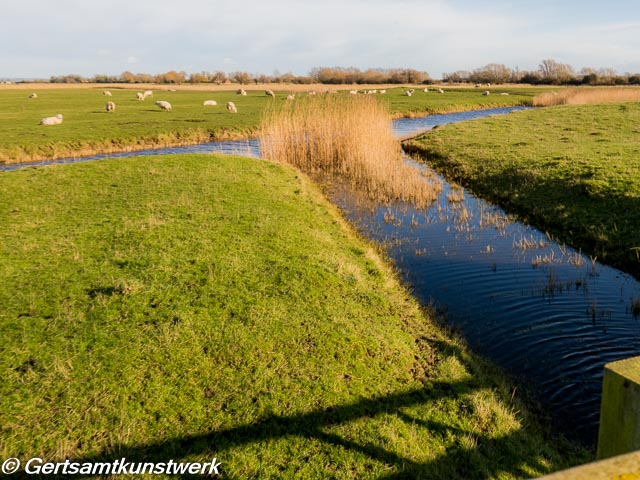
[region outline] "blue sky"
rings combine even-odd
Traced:
[[[541,59],[552,58],[575,67],[615,68],[619,73],[640,71],[640,1],[531,1],[407,0],[397,1],[367,0],[325,0],[321,1],[265,0],[212,1],[204,0],[112,0],[108,2],[89,0],[22,0],[18,2],[5,2],[0,10],[0,77],[47,78],[52,75],[77,73],[83,75],[118,74],[124,71],[158,73],[174,69],[190,72],[222,70],[228,72],[239,70],[269,74],[275,71],[306,74],[315,66],[394,67],[405,67],[428,71],[436,79],[444,72],[476,68],[489,63],[501,63],[524,70],[536,69]]]

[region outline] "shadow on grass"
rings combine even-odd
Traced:
[[[122,445],[95,455],[69,460],[78,463],[110,462],[123,457],[129,462],[166,462],[171,459],[176,462],[199,456],[209,459],[216,458],[221,462],[222,478],[235,478],[234,473],[224,470],[225,451],[244,445],[289,437],[297,437],[313,440],[359,454],[386,465],[390,473],[377,478],[384,479],[417,478],[440,479],[485,479],[507,474],[523,478],[528,478],[527,470],[534,469],[545,472],[550,466],[542,463],[544,452],[532,451],[531,435],[521,429],[499,438],[484,436],[444,423],[422,420],[402,411],[408,407],[427,404],[447,397],[452,399],[479,389],[493,387],[472,376],[469,380],[453,382],[432,381],[422,388],[367,399],[297,415],[275,415],[267,416],[253,423],[232,428],[176,438],[137,446]],[[474,447],[464,446],[457,440],[442,456],[423,464],[376,444],[361,443],[329,431],[330,427],[365,418],[372,418],[379,415],[394,415],[411,425],[415,425],[428,430],[431,436],[462,438],[466,435],[475,439]],[[459,361],[464,362],[464,355],[452,345],[437,341],[432,343],[438,350],[447,354],[453,351]],[[173,478],[203,478],[203,475],[182,474]],[[74,475],[73,478],[83,478],[89,475]],[[551,464],[551,469],[559,466]]]

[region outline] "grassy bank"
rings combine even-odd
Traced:
[[[87,86],[72,88],[34,85],[32,89],[18,88],[0,88],[0,163],[12,163],[24,161],[113,152],[200,142],[215,139],[247,137],[256,134],[262,110],[271,103],[271,98],[266,96],[263,88],[247,87],[247,96],[237,96],[234,90],[186,90],[168,91],[165,85],[162,90],[155,89],[155,96],[141,102],[136,99],[136,90],[98,86]],[[391,112],[396,116],[434,113],[530,103],[535,89],[511,89],[512,95],[506,96],[496,95],[482,96],[480,91],[472,89],[447,90],[445,94],[417,92],[411,97],[403,96],[404,88],[387,89],[387,94],[378,97],[389,103]],[[65,119],[61,125],[46,127],[38,125],[40,119],[62,113]],[[173,112],[162,112],[154,103],[158,100],[169,101],[173,107]],[[283,85],[276,92],[277,102],[283,102],[289,92],[288,87]],[[224,106],[232,100],[238,108],[238,114],[229,114]],[[107,113],[104,106],[108,99],[116,104],[115,112]],[[203,107],[203,100],[216,100],[219,104],[214,107]],[[102,96],[104,88],[112,92],[112,97]],[[148,87],[140,84],[137,89],[144,92]],[[27,98],[32,91],[39,98],[31,99]],[[300,92],[299,97],[307,94]]]
[[[237,157],[183,155],[106,161],[17,171],[0,175],[0,324],[1,417],[0,454],[3,458],[40,456],[48,460],[111,460],[124,456],[129,460],[219,460],[227,478],[528,478],[586,460],[584,452],[548,436],[513,396],[512,389],[495,371],[470,354],[460,342],[442,333],[429,314],[422,311],[370,245],[357,237],[308,180],[289,167]]]
[[[568,243],[606,262],[640,277],[640,198],[640,151],[637,140],[640,121],[640,106],[637,102],[596,105],[565,106],[514,113],[504,117],[491,118],[445,126],[408,142],[407,148],[424,154],[429,163],[482,196],[500,204],[510,211]]]

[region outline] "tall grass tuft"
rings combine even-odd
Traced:
[[[413,203],[419,207],[426,207],[435,200],[440,186],[423,176],[420,171],[403,160],[399,141],[394,136],[388,111],[385,105],[372,96],[347,96],[325,95],[305,98],[272,106],[264,112],[259,136],[262,156],[279,162],[293,165],[317,178],[328,181],[348,182],[351,188],[364,192],[370,199],[386,203],[399,200]]]
[[[595,88],[583,87],[563,90],[559,92],[548,92],[538,95],[533,98],[533,106],[545,106],[568,105],[590,104],[614,102],[636,101],[640,101],[640,89],[636,88],[621,87]]]

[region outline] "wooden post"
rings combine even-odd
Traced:
[[[640,357],[631,358],[606,364],[604,370],[603,389],[598,444],[597,459],[603,459],[640,449]]]

